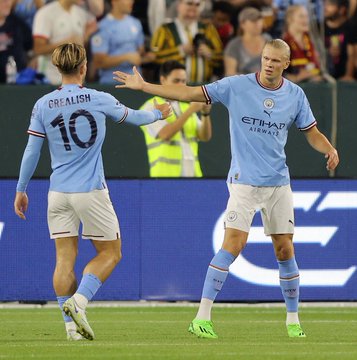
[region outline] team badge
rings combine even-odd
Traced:
[[[102,42],[102,38],[98,33],[96,36],[95,34],[92,38],[92,44],[97,47],[101,46],[103,41]]]
[[[230,211],[227,215],[227,221],[232,222],[236,220],[237,218],[237,213],[234,211]]]
[[[268,109],[272,109],[273,108],[275,104],[273,100],[269,98],[267,98],[266,100],[265,98],[263,105],[264,103],[264,107]]]

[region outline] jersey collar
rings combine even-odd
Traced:
[[[281,88],[284,82],[284,78],[282,76],[281,81],[277,86],[278,87],[273,88],[267,87],[262,84],[260,80],[260,72],[256,72],[255,75],[257,83],[263,88],[267,90],[274,91],[275,91]]]
[[[66,85],[62,85],[57,88],[57,90],[63,90],[61,89],[68,87],[66,88],[71,87],[77,87],[81,89],[83,88],[83,85],[73,84],[64,84]]]

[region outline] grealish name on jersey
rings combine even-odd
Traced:
[[[91,101],[90,94],[82,94],[78,95],[64,98],[49,100],[48,105],[50,109],[54,108],[58,108],[64,106],[73,105],[82,103],[89,102]]]

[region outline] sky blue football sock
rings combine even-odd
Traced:
[[[101,287],[102,283],[99,278],[96,275],[89,273],[83,275],[82,279],[78,288],[76,292],[84,296],[89,301],[91,300],[98,290]]]
[[[283,296],[286,304],[287,312],[298,312],[299,292],[299,269],[294,256],[290,259],[285,261],[278,261],[279,267],[280,284]]]
[[[71,317],[65,314],[62,308],[65,301],[71,297],[69,296],[57,296],[57,300],[60,308],[61,310],[62,315],[65,322],[71,322],[73,321]]]
[[[220,249],[217,253],[213,258],[208,268],[205,280],[202,294],[202,298],[206,298],[214,301],[218,293],[221,289],[228,275],[229,267],[235,259],[235,256],[230,253],[226,250]]]

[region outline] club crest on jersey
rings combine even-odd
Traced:
[[[264,107],[268,109],[272,109],[273,108],[275,104],[273,100],[269,98],[265,99],[263,103]]]

